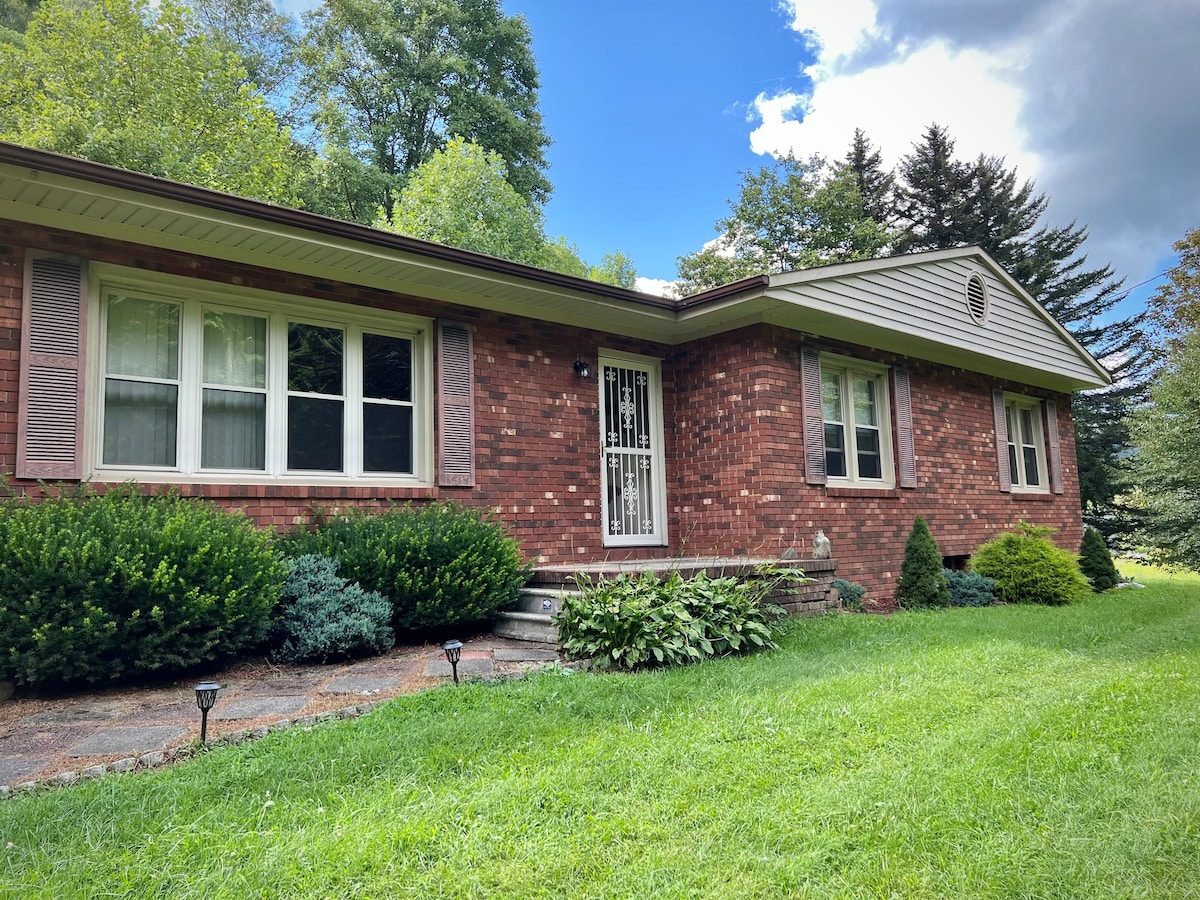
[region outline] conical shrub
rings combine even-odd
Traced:
[[[903,608],[912,609],[949,606],[952,599],[947,579],[944,573],[941,554],[924,518],[918,514],[905,546],[905,553],[896,592],[896,602]]]

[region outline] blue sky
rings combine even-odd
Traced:
[[[545,212],[550,236],[566,235],[593,264],[611,250],[624,250],[647,279],[674,278],[677,258],[717,236],[713,226],[737,191],[740,173],[788,152],[841,158],[856,127],[862,127],[890,165],[910,150],[928,124],[937,121],[956,139],[959,158],[998,154],[1051,197],[1046,224],[1084,223],[1089,226],[1088,265],[1112,264],[1128,285],[1154,278],[1175,260],[1172,244],[1200,222],[1200,99],[1200,2],[1193,0],[797,0],[623,0],[586,4],[557,0],[501,0],[505,11],[527,19],[541,76],[541,109],[553,146],[548,150],[554,194]],[[275,0],[291,13],[315,6],[318,0]],[[1124,312],[1141,305],[1154,283],[1135,290]]]

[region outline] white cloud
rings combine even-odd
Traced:
[[[751,148],[757,153],[844,156],[856,127],[861,127],[890,164],[908,152],[931,121],[950,129],[960,159],[983,153],[1002,155],[1050,196],[1049,224],[1078,221],[1090,225],[1089,263],[1110,262],[1133,282],[1148,276],[1186,230],[1200,223],[1200,167],[1193,163],[1200,136],[1193,91],[1200,78],[1200,3],[1190,0],[1042,0],[856,0],[837,4],[819,0],[786,0],[792,26],[818,51],[815,63],[804,70],[812,88],[759,97],[754,104],[758,123],[751,133]]]
[[[675,282],[670,280],[649,278],[638,276],[635,281],[635,290],[652,295],[663,297],[670,297],[674,296]]]

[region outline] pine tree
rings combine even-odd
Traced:
[[[878,149],[873,149],[870,141],[861,129],[856,129],[851,147],[846,155],[843,167],[853,175],[861,200],[861,210],[863,218],[869,218],[886,227],[890,225],[893,214],[892,194],[895,183],[894,172],[883,170],[882,156]]]
[[[1098,530],[1090,527],[1085,529],[1080,550],[1080,568],[1095,592],[1102,592],[1110,589],[1120,582],[1120,577],[1104,539]]]
[[[953,158],[954,143],[948,132],[934,123],[926,130],[922,142],[914,147],[913,153],[902,158],[898,166],[900,178],[894,189],[894,217],[903,230],[896,246],[899,252],[912,252],[958,246],[966,243],[963,224],[967,219],[967,193],[970,183],[969,167]]]
[[[918,514],[906,543],[900,578],[896,590],[896,601],[901,607],[910,609],[949,606],[951,598],[948,581],[944,572],[941,554],[924,518]]]

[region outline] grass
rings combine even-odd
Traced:
[[[636,676],[545,674],[518,681],[441,688],[395,701],[358,720],[278,733],[253,744],[221,749],[169,770],[41,792],[0,803],[0,895],[28,897],[1147,897],[1200,897],[1200,577],[1139,571],[1147,590],[1113,592],[1067,608],[1011,607],[801,620],[790,625],[779,652]]]

